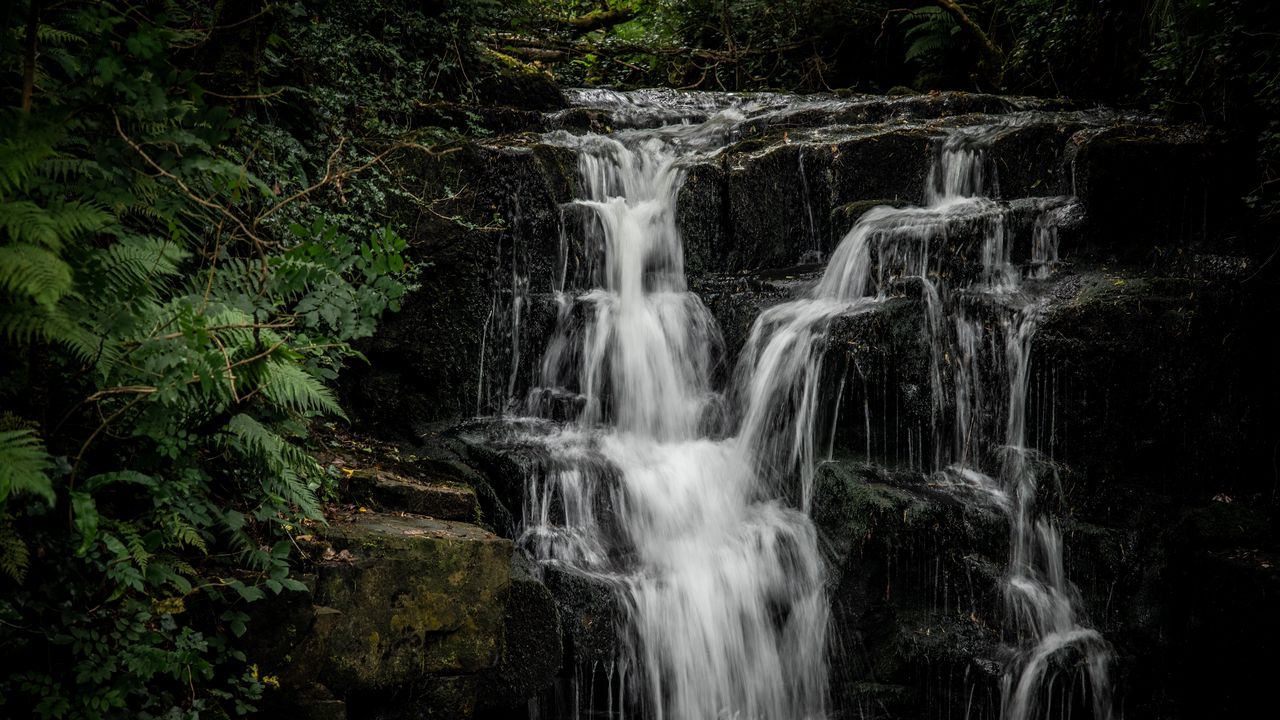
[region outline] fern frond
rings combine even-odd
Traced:
[[[0,194],[12,193],[23,187],[43,160],[53,154],[52,143],[27,138],[13,138],[0,141]]]
[[[62,247],[63,238],[59,233],[54,219],[48,210],[33,202],[24,200],[0,203],[0,229],[11,242],[38,245],[57,250]]]
[[[38,167],[38,174],[48,180],[58,183],[66,183],[73,178],[105,177],[105,173],[101,166],[96,161],[84,158],[79,158],[61,154],[57,154],[44,160]]]
[[[40,496],[50,505],[54,504],[55,498],[48,472],[53,466],[52,460],[34,432],[28,429],[0,432],[0,503],[4,502],[12,493],[26,493]]]
[[[33,300],[41,305],[50,306],[69,293],[73,288],[71,268],[55,254],[43,248],[25,244],[0,245],[0,290],[18,298]]]
[[[956,43],[956,35],[959,31],[959,26],[951,15],[938,6],[925,6],[911,11],[904,16],[901,23],[906,29],[903,37],[912,42],[904,55],[907,62],[923,60],[931,56],[945,52]]]
[[[178,547],[189,547],[197,549],[206,555],[208,552],[207,543],[198,529],[187,521],[179,513],[175,512],[169,514],[166,519],[166,533],[171,544]]]
[[[0,339],[17,346],[29,345],[37,339],[48,339],[50,335],[50,324],[43,307],[5,302],[0,304]]]
[[[92,280],[100,284],[108,296],[124,298],[133,297],[145,290],[158,290],[151,285],[155,276],[171,276],[179,274],[181,262],[190,255],[170,241],[150,236],[124,235],[120,241],[96,252],[93,262]]]
[[[87,233],[96,232],[110,226],[115,220],[114,215],[95,203],[84,201],[72,201],[49,206],[49,211],[55,231],[64,239],[73,238]]]
[[[21,583],[24,579],[29,566],[30,554],[25,542],[13,526],[9,515],[4,514],[0,516],[0,569],[17,583]]]
[[[147,549],[141,533],[133,523],[127,522],[121,522],[116,527],[132,560],[144,573],[152,556]]]
[[[270,361],[263,367],[262,388],[264,396],[277,406],[303,414],[324,413],[337,415],[346,418],[331,390],[315,377],[296,364],[278,361]]]
[[[264,491],[275,498],[296,506],[309,517],[317,517],[321,515],[314,493],[309,487],[307,479],[316,478],[323,472],[317,461],[251,416],[242,413],[232,417],[225,427],[228,447],[263,464],[267,472],[258,474]]]

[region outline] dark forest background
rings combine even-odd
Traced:
[[[315,459],[316,433],[344,423],[333,385],[342,366],[362,360],[357,343],[420,282],[431,258],[412,258],[385,209],[390,199],[430,211],[456,188],[420,188],[384,169],[389,153],[444,153],[486,132],[479,109],[499,104],[537,111],[557,105],[556,85],[893,94],[958,90],[1068,97],[1208,124],[1243,158],[1253,224],[1271,233],[1280,215],[1280,15],[1267,3],[1226,0],[980,0],[970,3],[866,0],[512,0],[390,0],[94,2],[21,0],[4,4],[0,48],[0,512],[0,716],[47,718],[165,718],[234,716],[251,712],[274,681],[249,664],[239,645],[250,603],[290,588],[295,539],[322,521],[340,474]]]

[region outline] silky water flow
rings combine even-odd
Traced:
[[[1063,693],[1083,693],[1098,720],[1110,717],[1108,644],[1080,618],[1079,600],[1063,569],[1061,535],[1036,505],[1047,463],[1025,441],[1031,343],[1041,306],[1033,284],[1051,273],[1056,257],[1055,214],[1071,204],[1066,197],[1043,202],[1035,223],[1031,264],[1025,272],[1011,263],[1004,206],[986,197],[986,147],[1002,126],[952,130],[940,145],[927,181],[925,207],[871,209],[844,236],[808,297],[768,308],[757,317],[726,390],[714,386],[715,369],[724,359],[719,329],[707,308],[687,287],[675,205],[687,161],[714,155],[727,145],[744,115],[731,107],[701,123],[588,135],[554,134],[550,141],[576,149],[583,197],[566,210],[583,223],[591,288],[558,288],[559,318],[542,359],[540,385],[528,393],[528,415],[565,419],[559,424],[522,425],[525,441],[545,448],[545,462],[528,474],[521,544],[541,565],[609,586],[621,610],[617,656],[609,666],[608,715],[625,717],[629,711],[660,720],[797,720],[826,717],[828,605],[817,533],[809,517],[820,421],[835,409],[821,379],[829,328],[835,319],[873,311],[904,278],[920,285],[932,355],[933,456],[925,462],[937,485],[1000,509],[1010,520],[1010,550],[1004,590],[1007,624],[1001,715],[1008,720],[1043,716]],[[983,237],[980,268],[958,281],[940,281],[939,265],[950,227],[979,225]]]

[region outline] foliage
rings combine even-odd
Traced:
[[[631,86],[664,85],[705,89],[754,90],[770,88],[817,91],[872,81],[883,68],[874,49],[883,14],[892,5],[874,0],[617,0],[605,4],[573,0],[525,0],[509,9],[507,24],[517,32],[506,32],[496,45],[504,52],[551,64],[561,82]],[[629,20],[582,33],[585,18],[624,11]]]
[[[1152,17],[1150,49],[1146,52],[1150,67],[1143,79],[1145,99],[1166,115],[1218,124],[1252,135],[1257,147],[1260,176],[1246,200],[1265,216],[1280,221],[1280,41],[1280,17],[1264,4],[1227,0],[1160,0]]]
[[[2,714],[48,718],[172,717],[248,712],[263,687],[233,640],[246,627],[242,604],[302,585],[289,575],[290,533],[323,519],[320,502],[330,488],[329,475],[303,448],[309,419],[342,413],[329,384],[383,312],[396,309],[411,277],[404,240],[366,207],[340,208],[345,193],[380,156],[340,136],[324,160],[287,125],[241,107],[239,116],[201,85],[200,51],[226,23],[215,8],[194,2],[113,3],[73,2],[43,8],[35,36],[24,32],[32,5],[22,2],[6,18],[0,86],[10,103],[0,115],[0,343],[6,359],[0,380],[0,562],[0,646],[7,657],[28,660],[0,680]],[[292,162],[278,162],[287,147],[297,150]],[[29,90],[31,110],[18,106]]]
[[[925,85],[946,85],[963,82],[958,79],[949,77],[951,70],[964,67],[966,63],[956,62],[957,58],[962,58],[965,50],[961,28],[950,15],[938,6],[928,5],[905,12],[900,22],[906,47],[904,59],[907,64],[919,67],[921,71],[917,78],[917,83]]]

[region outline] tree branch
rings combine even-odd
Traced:
[[[563,20],[560,24],[566,29],[580,35],[600,29],[609,28],[629,21],[637,16],[637,11],[629,8],[613,8],[615,9],[596,10],[580,17]]]

